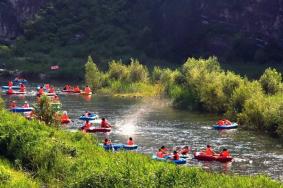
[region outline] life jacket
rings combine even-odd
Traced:
[[[179,154],[177,153],[173,155],[173,160],[179,160],[180,158]]]
[[[231,125],[232,123],[228,120],[224,120],[225,125]]]
[[[79,87],[75,87],[74,90],[74,92],[80,92],[80,91]]]
[[[110,128],[110,127],[106,121],[105,119],[105,121],[101,121],[101,128]]]
[[[217,125],[222,126],[226,123],[222,120],[221,120],[217,122]]]
[[[44,94],[44,92],[43,88],[40,88],[38,91],[39,96],[40,95]]]
[[[50,89],[50,84],[45,84],[45,89],[48,90]]]
[[[85,93],[87,94],[91,93],[91,89],[88,87],[85,88]]]
[[[13,86],[13,82],[9,81],[8,84],[9,87],[12,87]]]
[[[163,149],[161,149],[161,151],[163,154],[167,153],[167,150],[169,149],[165,148]]]
[[[49,93],[54,93],[54,91],[55,91],[53,87],[52,86],[49,90]]]
[[[163,152],[159,151],[156,153],[156,156],[159,158],[164,158]]]
[[[213,152],[211,148],[206,148],[205,153],[207,156],[212,156],[213,154]]]
[[[225,157],[229,157],[230,155],[231,154],[227,151],[222,151],[220,154],[220,156]]]
[[[13,94],[14,92],[10,87],[7,92],[7,94]]]
[[[10,107],[11,109],[16,107],[16,103],[12,102],[11,104],[10,102]]]
[[[69,118],[67,114],[63,114],[61,118],[61,120],[68,120]]]
[[[189,149],[185,148],[186,149],[182,149],[180,153],[183,155],[185,155],[189,153]]]
[[[108,145],[112,144],[110,140],[106,141],[103,142],[104,145]]]
[[[25,87],[26,86],[22,85],[20,87],[20,92],[25,92]]]
[[[128,140],[127,145],[134,145],[134,142],[132,140]]]
[[[29,104],[26,103],[21,107],[25,108],[29,108]]]
[[[91,123],[87,122],[86,122],[84,126],[85,131],[86,130],[90,128],[91,127]]]

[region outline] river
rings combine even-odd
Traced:
[[[72,125],[65,128],[72,131],[76,131],[78,126],[84,123],[77,118],[87,110],[97,113],[101,117],[105,117],[113,126],[113,131],[109,134],[98,133],[94,135],[101,140],[108,136],[114,143],[126,142],[130,135],[139,146],[138,152],[149,154],[155,153],[160,146],[164,145],[168,147],[189,145],[193,151],[197,150],[204,149],[207,144],[211,144],[215,151],[219,151],[224,147],[228,148],[234,158],[234,162],[225,164],[217,162],[201,162],[196,160],[191,157],[186,165],[191,166],[198,166],[210,171],[217,171],[236,174],[247,175],[266,174],[276,179],[283,181],[283,145],[278,140],[253,132],[249,132],[241,129],[218,131],[211,128],[212,124],[217,121],[217,117],[213,115],[200,114],[173,109],[166,99],[151,98],[139,99],[102,96],[83,97],[78,95],[66,95],[60,94],[60,98],[63,104],[63,110],[67,111],[69,115],[74,121]],[[3,96],[8,100],[17,100],[20,105],[25,99],[33,103],[36,97],[32,96],[19,97],[15,96],[11,97]],[[34,93],[29,94],[34,95]]]

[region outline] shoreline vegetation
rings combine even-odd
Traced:
[[[18,187],[113,187],[208,187],[279,187],[283,184],[264,175],[251,176],[228,175],[220,173],[207,172],[198,168],[190,167],[181,167],[173,164],[155,161],[148,156],[142,154],[127,152],[119,152],[115,153],[104,151],[103,148],[98,146],[98,142],[95,137],[79,132],[76,133],[60,130],[54,126],[45,124],[37,120],[30,121],[16,114],[1,110],[0,113],[0,152],[3,158],[4,163],[0,159],[0,171],[9,171],[8,174],[1,173],[1,187],[10,187],[15,184]],[[15,170],[11,169],[13,166]]]
[[[86,84],[93,88],[96,93],[125,97],[144,97],[163,96],[171,99],[175,108],[202,112],[220,114],[240,123],[241,127],[246,129],[260,131],[283,140],[283,86],[281,73],[274,69],[268,68],[258,80],[250,80],[235,73],[230,71],[226,71],[222,69],[216,57],[211,57],[207,59],[201,59],[189,58],[181,68],[174,69],[155,67],[150,71],[136,59],[131,59],[130,64],[126,65],[120,60],[112,60],[109,64],[108,71],[100,71],[89,55],[85,68],[85,80]]]

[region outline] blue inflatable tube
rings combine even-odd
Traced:
[[[17,107],[12,109],[9,111],[21,113],[22,112],[30,112],[34,109],[32,107],[28,108]]]
[[[26,84],[28,81],[25,79],[20,79],[18,80],[14,80],[13,83],[16,84],[22,84],[20,83]]]
[[[221,126],[217,125],[213,125],[213,128],[218,130],[225,129],[234,129],[238,127],[238,124],[237,123],[233,123],[230,125],[223,125]]]
[[[123,149],[128,150],[134,150],[138,149],[138,145],[123,145]]]
[[[91,116],[85,117],[85,115],[79,117],[81,118],[78,119],[86,121],[87,120],[92,121],[90,120],[94,120],[98,117],[96,116],[98,115],[94,114],[89,115]]]
[[[111,150],[115,150],[116,151],[123,148],[123,144],[111,144],[109,145],[102,145],[104,149],[108,151]]]
[[[20,89],[20,86],[12,86],[11,88],[15,90]],[[3,91],[4,90],[8,90],[9,88],[9,86],[2,86]]]
[[[170,161],[176,164],[186,164],[186,159],[181,158],[178,160],[172,160]]]

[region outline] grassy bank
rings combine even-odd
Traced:
[[[21,188],[39,187],[39,183],[34,180],[31,179],[27,174],[22,171],[13,169],[12,167],[6,159],[0,158],[0,187],[23,187]]]
[[[0,153],[13,163],[16,163],[19,168],[24,169],[32,174],[34,178],[39,179],[42,184],[51,187],[153,187],[279,187],[283,185],[264,176],[245,176],[227,175],[215,173],[208,173],[196,168],[181,167],[167,163],[152,161],[150,157],[135,153],[127,153],[123,152],[115,153],[106,152],[97,145],[97,140],[92,136],[79,133],[64,132],[54,128],[49,127],[37,121],[29,121],[19,116],[4,111],[0,111]]]

